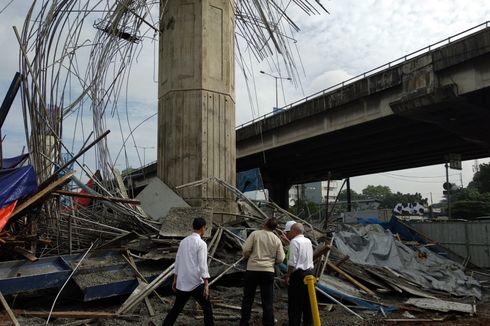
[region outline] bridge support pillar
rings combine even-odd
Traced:
[[[284,182],[275,182],[273,183],[265,184],[265,188],[268,189],[269,193],[269,198],[278,205],[282,208],[287,209],[289,205],[289,190],[291,186],[291,184]]]
[[[235,186],[236,156],[235,142],[234,47],[234,1],[220,0],[171,0],[161,2],[159,79],[158,94],[159,103],[158,120],[158,161],[157,174],[170,188],[211,177],[216,177]],[[191,206],[204,206],[209,204],[219,211],[231,211],[234,206],[233,194],[216,183],[207,183],[200,187],[188,187],[179,192]]]

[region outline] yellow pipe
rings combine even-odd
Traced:
[[[313,323],[314,326],[321,326],[321,322],[318,307],[315,288],[316,278],[312,275],[307,275],[304,279],[304,283],[307,285],[312,315]]]

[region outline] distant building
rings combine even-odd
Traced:
[[[328,194],[328,201],[331,202],[335,201],[335,197],[336,198],[339,191],[338,186],[338,180],[334,180],[329,183],[330,190],[328,191],[328,181],[322,181],[303,184],[294,185],[290,188],[289,193],[289,205],[294,206],[298,198],[311,202],[318,204],[324,204],[327,200],[327,192]]]

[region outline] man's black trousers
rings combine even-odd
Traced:
[[[271,272],[255,271],[249,271],[247,270],[245,274],[244,295],[242,303],[241,312],[240,326],[244,326],[248,325],[250,319],[251,311],[255,296],[257,286],[260,286],[260,290],[263,310],[263,315],[262,320],[264,326],[274,326],[273,303],[273,291],[274,277],[275,273]]]
[[[170,326],[174,324],[178,316],[182,311],[189,298],[192,296],[200,305],[203,310],[204,316],[204,324],[207,326],[214,326],[213,318],[212,309],[211,303],[209,299],[204,298],[204,284],[202,284],[193,290],[188,292],[184,291],[176,290],[176,297],[175,302],[172,308],[167,315],[163,322],[162,326]]]
[[[303,317],[303,325],[308,326],[312,325],[312,317],[309,297],[307,287],[304,283],[304,277],[313,273],[310,271],[296,270],[290,275],[288,291],[288,310],[289,326],[300,326],[302,317]]]

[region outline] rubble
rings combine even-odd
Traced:
[[[335,232],[326,232],[270,202],[250,200],[235,188],[211,177],[193,184],[197,186],[210,182],[216,182],[235,194],[241,213],[231,215],[226,223],[220,224],[213,222],[213,209],[176,207],[168,209],[168,214],[157,223],[152,218],[141,216],[141,221],[130,224],[112,223],[105,224],[107,217],[93,221],[94,214],[86,214],[87,207],[79,206],[64,214],[60,214],[60,218],[69,217],[73,227],[79,223],[91,224],[93,228],[85,228],[83,233],[72,233],[72,243],[84,243],[79,241],[92,232],[110,236],[99,236],[89,254],[82,260],[82,254],[46,255],[47,248],[55,243],[44,234],[37,238],[43,246],[32,252],[23,247],[28,252],[39,257],[34,263],[26,259],[0,263],[0,290],[9,297],[29,291],[33,295],[48,288],[57,289],[72,276],[70,294],[75,287],[79,293],[79,303],[129,296],[118,306],[114,303],[109,310],[101,311],[53,310],[51,315],[31,310],[22,313],[15,307],[10,309],[14,318],[51,318],[55,320],[78,320],[86,322],[106,319],[123,321],[133,318],[133,323],[147,319],[135,316],[143,304],[150,318],[163,317],[162,306],[169,310],[171,303],[167,297],[175,255],[180,240],[190,232],[189,222],[195,216],[204,214],[212,225],[207,238],[209,253],[210,286],[213,291],[226,289],[234,294],[233,300],[214,300],[217,322],[238,320],[241,300],[241,281],[245,266],[241,252],[241,246],[248,234],[263,224],[268,217],[273,216],[280,222],[276,233],[281,238],[283,225],[290,219],[306,222],[306,236],[311,238],[316,247],[314,257],[318,282],[316,286],[320,301],[336,303],[330,309],[338,309],[354,320],[362,321],[377,318],[367,312],[372,311],[389,323],[407,320],[414,322],[442,320],[446,317],[419,318],[420,313],[433,310],[449,313],[460,312],[477,315],[475,304],[467,300],[472,297],[478,301],[482,299],[481,285],[473,278],[463,272],[461,265],[434,253],[416,241],[403,241],[399,234],[394,234],[378,225],[335,225]],[[27,203],[57,200],[65,193],[57,187],[52,187],[41,196],[35,194],[23,200]],[[3,233],[6,243],[16,240],[20,244],[31,244],[34,237],[26,238],[12,229]],[[105,197],[92,196],[92,206],[104,210]],[[416,318],[393,318],[389,317],[408,311]],[[144,211],[120,202],[120,207],[133,210],[140,216]],[[278,276],[277,289],[284,297],[284,286]],[[329,321],[329,310],[320,309],[322,317]],[[63,184],[73,174],[67,174],[57,184]],[[29,203],[20,215],[32,212]],[[198,321],[203,316],[196,313],[193,318]],[[60,246],[57,251],[68,250],[67,246]]]

